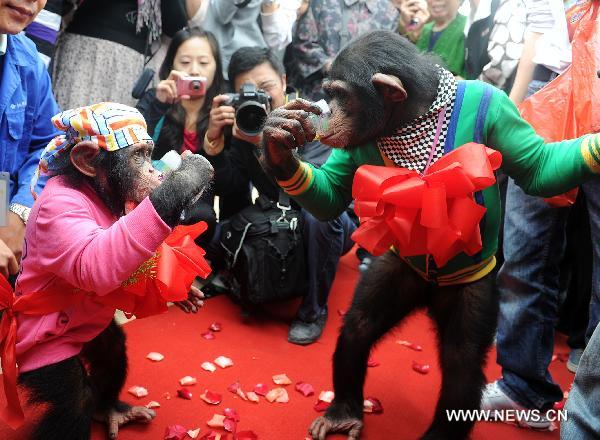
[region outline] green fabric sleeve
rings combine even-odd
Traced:
[[[351,154],[348,150],[340,149],[335,148],[332,152],[327,161],[321,168],[316,168],[311,165],[312,171],[312,181],[306,191],[301,194],[293,197],[297,202],[306,209],[319,220],[327,220],[336,218],[346,209],[352,199],[351,193],[353,177],[358,166],[355,162]]]
[[[520,115],[518,110],[505,93],[495,89],[486,120],[487,146],[501,152],[503,156],[502,168],[505,173],[514,179],[523,190],[530,195],[548,197],[561,194],[579,185],[595,175],[584,159],[582,152],[581,145],[587,136],[576,139],[552,143],[546,143]]]

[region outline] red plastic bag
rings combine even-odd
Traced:
[[[553,142],[576,138],[586,134],[600,132],[600,80],[597,73],[600,68],[600,27],[598,15],[599,2],[591,2],[589,7],[580,20],[572,40],[572,64],[559,76],[539,91],[524,101],[520,106],[521,116],[532,125],[538,134],[548,142]],[[545,200],[550,204],[557,207],[572,206],[577,196],[577,188],[566,193]]]

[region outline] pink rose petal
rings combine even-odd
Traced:
[[[128,389],[129,393],[138,398],[144,397],[148,395],[148,392],[146,388],[139,386],[133,386]]]
[[[216,371],[216,368],[214,364],[210,362],[204,362],[201,364],[201,368],[212,373],[212,372]]]
[[[274,383],[278,385],[288,385],[292,383],[292,382],[286,374],[277,374],[279,375],[274,375],[272,378]]]
[[[236,382],[228,386],[227,390],[235,394],[239,390],[241,389],[241,385],[239,381],[236,381]]]
[[[199,440],[227,440],[228,436],[227,434],[222,434],[215,431],[209,431],[209,432],[203,435]]]
[[[232,360],[230,358],[223,356],[218,356],[214,361],[215,364],[222,368],[225,368],[230,367],[234,365]]]
[[[217,322],[213,322],[210,326],[209,328],[211,331],[218,332],[222,330],[222,326],[221,323]]]
[[[234,437],[234,440],[258,440],[258,438],[256,434],[252,431],[243,431],[236,433]]]
[[[364,405],[363,409],[365,413],[371,413],[378,414],[383,413],[383,408],[379,399],[372,397],[367,397],[364,401]]]
[[[313,395],[314,395],[314,387],[310,384],[302,382],[297,382],[294,388],[306,397]]]
[[[146,404],[146,408],[152,409],[161,407],[160,406],[160,403],[156,401],[151,401]]]
[[[226,418],[223,423],[224,425],[224,429],[229,432],[235,432],[237,428],[237,423],[235,420],[228,418]]]
[[[265,397],[268,401],[272,403],[275,402],[281,403],[285,403],[289,402],[289,397],[287,391],[283,388],[276,388],[271,390],[267,393]]]
[[[208,404],[217,405],[222,402],[222,395],[209,391],[210,390],[205,390],[205,392],[199,397]]]
[[[237,395],[244,400],[248,400],[247,396],[241,388],[239,381],[238,381],[228,386],[227,390]]]
[[[267,385],[265,384],[260,383],[256,385],[255,384],[254,391],[257,395],[264,396],[269,392],[269,389]]]
[[[151,352],[147,354],[146,358],[152,361],[158,362],[163,360],[165,356],[160,353],[156,352]]]
[[[224,410],[224,414],[226,417],[227,418],[231,419],[237,422],[241,421],[240,420],[239,414],[237,413],[235,409],[229,408],[225,408]]]
[[[183,440],[187,434],[187,429],[181,425],[171,425],[166,428],[164,435],[164,440]]]
[[[380,363],[372,358],[369,358],[368,363],[367,361],[367,366],[370,367],[376,367],[380,365]]]
[[[224,426],[224,422],[226,417],[223,415],[218,414],[214,414],[211,420],[210,420],[206,422],[209,427],[216,428],[221,428]]]
[[[185,388],[184,388],[177,390],[177,392],[178,397],[179,397],[186,400],[191,400],[192,398],[192,393],[189,389]]]
[[[406,347],[411,349],[415,351],[423,351],[422,346],[413,343],[408,341],[402,340],[397,340],[396,343],[400,345],[406,346]]]
[[[430,368],[431,367],[427,364],[421,364],[414,361],[413,361],[412,365],[412,369],[417,372],[421,374],[426,374],[429,372]]]
[[[247,399],[252,402],[257,403],[259,402],[259,396],[254,392],[252,391],[250,391],[246,393]]]
[[[213,332],[212,331],[208,331],[206,332],[201,334],[202,338],[203,338],[207,340],[211,340],[215,339],[215,336]]]
[[[314,411],[321,412],[326,411],[330,404],[329,402],[321,401],[323,400],[318,400],[315,404],[313,408],[316,410]]]
[[[180,384],[180,385],[185,386],[195,385],[197,383],[197,379],[194,377],[189,376],[185,376],[179,380]]]
[[[335,396],[333,391],[322,391],[319,395],[318,400],[325,402],[330,403],[332,402]]]
[[[193,439],[195,439],[197,438],[199,434],[201,429],[199,428],[198,428],[194,430],[189,430],[187,431],[187,435]]]

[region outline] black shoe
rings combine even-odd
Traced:
[[[291,343],[301,345],[308,345],[318,340],[321,335],[327,319],[327,315],[322,315],[313,322],[306,322],[296,318],[291,324],[288,335],[288,341]]]

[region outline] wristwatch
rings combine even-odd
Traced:
[[[17,203],[11,203],[9,206],[9,211],[12,212],[21,218],[21,219],[26,225],[31,210],[32,209],[28,207]]]

